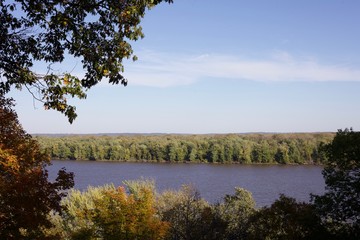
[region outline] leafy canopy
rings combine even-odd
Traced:
[[[52,219],[57,226],[63,240],[64,239],[128,239],[159,240],[165,238],[169,224],[159,219],[155,207],[155,199],[154,188],[151,183],[144,181],[130,182],[126,187],[120,187],[116,188],[112,185],[108,185],[101,187],[89,187],[84,193],[77,190],[72,190],[67,198],[63,199],[62,204],[66,209],[62,215]]]
[[[314,196],[314,203],[324,219],[333,225],[333,232],[342,231],[352,239],[358,239],[360,236],[360,132],[356,132],[351,129],[346,129],[344,130],[339,130],[331,143],[327,144],[324,148],[325,154],[327,157],[327,162],[323,172],[326,185],[326,190],[324,195],[320,196]]]
[[[49,228],[52,225],[48,218],[49,211],[61,212],[60,202],[62,197],[66,196],[66,190],[74,186],[73,173],[68,173],[63,169],[59,171],[57,179],[53,182],[48,182],[48,173],[45,167],[50,164],[48,155],[42,152],[37,141],[32,139],[31,136],[24,131],[18,121],[16,113],[12,109],[13,105],[12,101],[0,96],[0,239],[36,239],[43,238],[43,229]]]
[[[280,196],[271,206],[267,206],[259,210],[248,219],[247,234],[247,239],[300,239],[331,239],[325,228],[321,224],[320,218],[315,211],[313,205],[302,202],[298,202],[293,198],[282,195]]]
[[[19,89],[24,88],[28,89],[36,99],[44,103],[45,109],[54,109],[66,115],[71,123],[76,118],[75,107],[67,103],[67,97],[77,97],[81,99],[86,97],[85,91],[100,82],[103,78],[107,78],[109,83],[126,85],[127,81],[123,75],[124,67],[122,62],[124,58],[137,60],[129,41],[134,41],[144,37],[140,22],[147,10],[164,1],[170,3],[174,1],[170,0],[38,0],[20,0],[12,1],[0,0],[0,95],[6,94],[14,86]],[[80,58],[85,74],[81,79],[70,71],[66,72],[59,72],[51,66],[60,63],[67,57]],[[35,62],[46,62],[48,67],[45,73],[35,72],[32,68]]]

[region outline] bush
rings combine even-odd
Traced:
[[[116,188],[112,185],[97,188],[91,187],[83,193],[74,189],[70,194],[68,198],[64,199],[63,205],[66,209],[65,213],[60,217],[53,218],[59,228],[62,232],[63,239],[92,239],[96,238],[105,239],[126,239],[124,240],[137,239],[152,240],[163,239],[168,229],[168,224],[160,220],[156,214],[154,203],[154,192],[150,189],[146,187],[146,184],[140,185],[135,191],[130,189],[130,191],[123,187]]]

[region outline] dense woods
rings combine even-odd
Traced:
[[[192,135],[73,136],[57,137],[38,137],[34,139],[23,130],[17,119],[11,100],[0,99],[0,239],[7,239],[152,239],[165,240],[214,239],[218,240],[253,239],[359,239],[360,222],[359,205],[360,133],[351,129],[339,130],[337,134],[266,134]],[[87,191],[67,190],[73,186],[73,175],[62,169],[54,182],[49,182],[46,167],[49,163],[49,157],[46,151],[54,157],[63,158],[101,160],[129,160],[215,162],[264,163],[324,163],[325,194],[320,196],[313,195],[310,203],[298,202],[294,199],[282,195],[270,206],[258,209],[250,192],[237,187],[234,194],[226,195],[221,202],[213,204],[206,202],[192,186],[185,186],[178,191],[169,190],[158,194],[152,181],[128,181],[119,187],[112,186],[90,187]]]
[[[45,109],[53,109],[65,114],[71,123],[76,117],[75,106],[69,105],[69,99],[75,97],[82,99],[86,97],[86,91],[104,79],[113,84],[127,84],[122,61],[129,58],[136,59],[129,41],[134,41],[143,37],[140,21],[148,10],[163,1],[171,4],[172,0],[72,1],[45,0],[41,1],[0,1],[0,131],[0,239],[174,239],[178,240],[199,239],[360,239],[360,133],[349,130],[339,131],[336,136],[330,133],[314,134],[180,135],[114,136],[94,136],[32,137],[24,131],[17,118],[13,101],[4,96],[15,88],[28,90],[34,98],[44,104]],[[155,192],[153,183],[145,181],[125,182],[122,187],[107,186],[91,188],[84,192],[69,189],[74,186],[73,175],[61,168],[55,181],[49,181],[47,167],[50,163],[50,157],[61,159],[87,160],[139,161],[234,163],[326,164],[323,172],[327,190],[323,196],[313,196],[312,203],[300,203],[283,195],[269,207],[255,209],[255,203],[250,192],[237,187],[234,194],[225,196],[222,202],[212,205],[202,199],[196,190],[186,185],[180,191],[168,191],[160,194]],[[53,67],[69,56],[80,58],[85,74],[80,78],[70,69],[63,72]],[[48,67],[45,73],[35,72],[34,64],[44,62]]]
[[[51,236],[56,236],[62,239],[144,239],[152,240],[156,239],[173,240],[200,240],[204,239],[217,240],[265,239],[324,239],[331,239],[328,230],[322,226],[319,218],[310,204],[296,202],[295,199],[282,196],[272,206],[261,209],[256,209],[254,200],[250,192],[241,188],[236,188],[234,194],[226,195],[221,203],[211,204],[201,198],[198,192],[193,187],[185,185],[179,191],[166,191],[162,193],[155,193],[154,182],[146,181],[127,181],[122,187],[116,188],[112,185],[100,187],[89,187],[87,191],[83,192],[76,190],[71,191],[68,197],[63,200],[64,211],[62,215],[52,215],[51,220],[55,226],[47,232]],[[287,224],[289,220],[293,224]]]
[[[72,136],[37,136],[36,138],[44,149],[55,159],[90,160],[131,161],[178,162],[198,162],[221,163],[236,163],[249,164],[254,163],[277,164],[321,164],[325,158],[320,154],[319,148],[323,145],[330,142],[334,138],[334,133],[297,133],[295,134],[239,134],[217,135],[144,135],[92,136],[88,135]]]
[[[48,237],[63,239],[159,239],[170,240],[210,239],[223,240],[263,239],[359,239],[360,228],[359,207],[359,179],[360,133],[345,129],[338,132],[331,142],[320,148],[326,159],[323,175],[325,179],[326,187],[325,194],[321,196],[312,195],[311,203],[299,202],[282,194],[272,205],[257,209],[251,192],[241,188],[235,188],[234,194],[225,195],[221,202],[211,204],[201,198],[199,193],[191,186],[185,185],[179,191],[170,190],[160,193],[156,192],[154,182],[149,180],[131,181],[125,181],[122,186],[117,188],[112,185],[100,187],[89,187],[87,191],[71,190],[68,196],[62,200],[63,214],[53,214],[48,217],[54,226],[46,231]],[[234,137],[253,139],[259,140],[264,135],[257,135],[241,136],[212,136],[208,139]],[[305,135],[298,136],[286,135],[287,140],[304,139]],[[265,135],[271,140],[275,136]],[[196,136],[200,138],[206,138],[210,136]],[[160,136],[165,139],[169,136]],[[191,138],[195,136],[184,136]]]

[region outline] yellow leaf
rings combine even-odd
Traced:
[[[65,75],[63,81],[64,84],[67,85],[69,84],[69,79],[68,75]]]

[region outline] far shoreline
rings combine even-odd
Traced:
[[[278,162],[270,163],[250,163],[228,162],[207,162],[185,161],[176,161],[172,162],[164,160],[156,161],[158,160],[125,160],[121,161],[117,160],[106,160],[108,159],[100,160],[76,159],[65,159],[51,158],[50,162],[54,160],[56,161],[60,161],[89,162],[103,162],[124,163],[139,163],[160,164],[202,164],[207,165],[205,164],[214,165],[239,165],[250,166],[254,165],[255,166],[324,166],[324,164],[320,163],[276,163]]]

